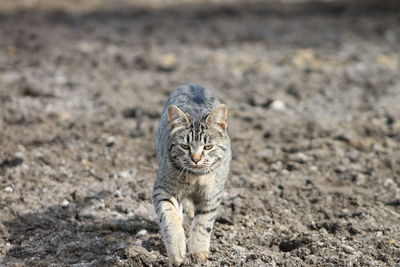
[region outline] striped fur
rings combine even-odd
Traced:
[[[176,264],[180,264],[185,257],[187,251],[191,254],[203,260],[208,257],[210,245],[210,237],[228,174],[231,157],[230,141],[226,130],[227,124],[227,107],[219,101],[211,91],[197,85],[190,84],[178,88],[171,94],[164,108],[156,134],[156,152],[159,166],[153,192],[153,202],[159,224],[169,258]],[[184,230],[182,224],[184,209],[188,211],[190,216],[194,216],[187,248]],[[183,203],[190,203],[184,208]]]

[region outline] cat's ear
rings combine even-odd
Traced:
[[[171,132],[175,131],[179,129],[179,127],[187,127],[189,123],[189,119],[184,112],[174,105],[170,105],[168,108],[168,110],[167,115],[169,124],[169,128]]]
[[[219,127],[223,130],[225,130],[226,129],[228,125],[227,120],[227,108],[225,104],[220,104],[212,110],[212,112],[208,115],[206,119],[206,123]]]

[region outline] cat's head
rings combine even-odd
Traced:
[[[171,145],[169,149],[169,155],[172,162],[177,168],[200,174],[208,173],[215,169],[225,157],[226,153],[229,148],[229,140],[226,129],[227,127],[227,108],[225,104],[221,104],[216,107],[206,116],[200,120],[194,120],[177,107],[173,105],[169,106],[167,116],[171,139]]]

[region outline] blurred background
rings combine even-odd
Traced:
[[[0,1],[0,266],[164,266],[168,262],[151,204],[151,191],[157,166],[153,145],[153,133],[168,95],[177,86],[187,83],[198,83],[213,90],[228,105],[233,154],[231,173],[212,239],[212,256],[203,266],[397,266],[400,255],[400,3],[394,0],[306,1],[173,0],[169,1],[32,0]],[[185,228],[190,228],[190,221],[185,219]]]

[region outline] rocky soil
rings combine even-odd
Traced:
[[[164,103],[170,91],[181,84],[194,82],[213,89],[228,104],[233,151],[231,175],[212,237],[211,258],[205,263],[186,262],[196,266],[400,266],[400,5],[391,1],[377,1],[359,5],[349,1],[341,3],[297,4],[245,3],[196,5],[178,4],[166,7],[102,9],[78,14],[65,11],[33,9],[0,13],[0,266],[165,266],[168,262],[154,214],[150,197],[157,166],[153,146],[153,132]]]

